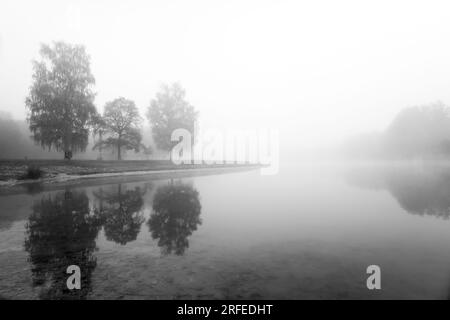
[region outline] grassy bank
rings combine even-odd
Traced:
[[[88,160],[73,160],[69,161],[63,160],[0,160],[0,181],[13,180],[19,179],[26,177],[28,168],[32,167],[41,169],[44,178],[51,178],[59,174],[78,175],[83,175],[103,173],[116,173],[136,171],[152,171],[177,169],[234,167],[246,165],[238,165],[234,164],[228,165],[175,165],[171,162],[166,160],[148,160],[110,161]]]

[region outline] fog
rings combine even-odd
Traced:
[[[335,147],[360,134],[378,134],[384,132],[401,109],[437,102],[450,103],[450,43],[450,8],[446,1],[380,1],[363,4],[359,1],[172,1],[15,1],[2,1],[0,13],[0,110],[9,114],[19,122],[26,118],[24,101],[31,83],[31,60],[38,57],[39,45],[57,40],[83,44],[91,57],[92,72],[96,79],[96,107],[101,111],[106,101],[123,96],[135,101],[142,115],[162,83],[178,81],[185,87],[188,99],[200,113],[200,122],[203,127],[274,128],[280,131],[280,144],[285,156],[306,149]]]
[[[450,1],[270,0],[1,0],[0,13],[0,299],[24,299],[281,300],[300,299],[450,299]],[[261,303],[228,307],[229,313],[244,314],[245,306],[257,306],[260,314]]]

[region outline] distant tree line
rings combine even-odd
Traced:
[[[345,154],[353,158],[372,158],[395,159],[408,159],[429,158],[448,157],[450,154],[450,108],[441,102],[437,102],[428,105],[411,107],[401,110],[383,132],[379,133],[374,133],[356,136],[346,141],[343,147]]]
[[[121,161],[124,150],[143,151],[147,156],[153,152],[151,146],[142,144],[142,118],[134,102],[123,97],[119,97],[105,104],[103,115],[99,114],[94,104],[95,94],[93,90],[95,79],[91,72],[90,65],[90,58],[83,45],[73,45],[63,42],[56,42],[51,45],[43,44],[40,50],[40,60],[33,61],[33,81],[26,99],[27,121],[35,143],[44,148],[64,153],[64,159],[70,160],[74,153],[86,151],[90,133],[97,139],[93,148],[99,150],[101,159],[102,150],[115,150],[117,154],[117,159]],[[163,85],[155,98],[151,100],[146,115],[152,130],[152,135],[157,148],[169,152],[174,144],[171,140],[171,132],[178,128],[184,128],[192,132],[199,113],[195,109],[185,98],[185,91],[178,82],[170,85]]]

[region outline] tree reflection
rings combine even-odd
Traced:
[[[94,192],[95,197],[100,200],[100,206],[99,210],[103,220],[105,235],[108,240],[124,245],[129,242],[136,240],[142,224],[145,220],[142,213],[143,201],[143,195],[147,192],[147,187],[143,190],[139,187],[128,190],[123,190],[121,184],[119,184],[116,191],[106,192],[101,188],[98,192]]]
[[[387,185],[389,190],[403,208],[409,212],[414,214],[425,215],[431,215],[447,219],[450,217],[450,177],[448,173],[437,172],[433,170],[428,172],[398,172],[390,175],[387,180]]]
[[[197,228],[201,223],[200,215],[201,211],[201,206],[198,191],[190,185],[181,183],[175,184],[171,184],[159,187],[156,192],[153,201],[153,211],[148,222],[149,229],[153,239],[158,239],[158,245],[161,249],[163,254],[171,254],[182,255],[189,246],[188,238]]]
[[[421,215],[430,215],[446,219],[450,218],[450,174],[445,168],[437,167],[427,167],[419,168],[407,166],[397,167],[368,168],[357,170],[353,169],[348,174],[348,181],[352,184],[360,187],[374,189],[386,189],[398,201],[399,205],[409,213]]]
[[[101,226],[101,222],[98,216],[91,213],[88,196],[83,192],[67,190],[53,195],[44,196],[41,200],[34,203],[31,214],[26,225],[25,249],[29,254],[29,259],[32,265],[32,272],[33,286],[41,286],[40,299],[85,299],[91,290],[91,275],[96,266],[96,259],[93,254],[96,247],[95,239]],[[69,265],[78,265],[81,270],[81,290],[69,290],[65,282],[69,276],[66,272]]]

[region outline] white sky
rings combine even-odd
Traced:
[[[85,44],[91,57],[93,74],[96,78],[97,105],[101,111],[106,101],[122,96],[134,100],[143,114],[162,82],[180,81],[187,91],[188,99],[200,112],[202,126],[267,127],[279,128],[282,140],[304,146],[335,142],[350,134],[383,129],[401,108],[440,100],[450,104],[450,2],[442,1],[261,1],[230,0],[178,1],[171,0],[133,1],[5,1],[0,2],[0,111],[10,112],[16,119],[25,117],[24,100],[31,82],[31,59],[38,58],[39,43],[60,40]]]

